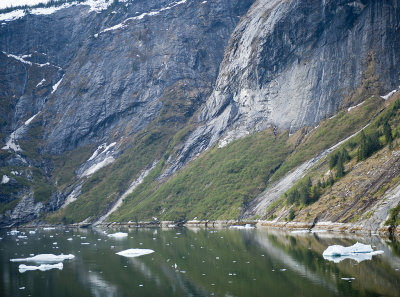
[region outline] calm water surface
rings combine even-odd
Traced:
[[[353,237],[333,235],[328,233],[302,234],[256,229],[251,230],[211,229],[200,230],[180,229],[165,230],[159,229],[135,229],[107,230],[107,233],[121,231],[130,233],[128,237],[121,239],[113,239],[104,234],[103,230],[66,230],[62,229],[48,230],[38,229],[35,234],[29,234],[29,230],[25,230],[27,238],[19,238],[4,231],[0,231],[0,266],[1,273],[0,286],[0,296],[96,296],[118,297],[129,296],[294,296],[400,296],[400,243],[376,237]],[[385,252],[361,263],[348,259],[337,264],[324,259],[321,252],[332,244],[351,245],[358,241],[372,246]],[[75,259],[64,261],[63,270],[54,269],[47,271],[28,271],[21,273],[18,268],[21,263],[9,262],[13,258],[21,258],[44,253],[63,254],[75,254]],[[131,248],[153,249],[155,253],[135,258],[122,257],[114,253]],[[28,265],[37,265],[33,263],[24,263]]]

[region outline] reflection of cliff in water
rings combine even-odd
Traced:
[[[296,234],[271,231],[258,231],[254,238],[257,244],[284,265],[293,270],[311,281],[322,285],[342,295],[348,295],[351,290],[347,287],[350,285],[352,290],[358,291],[357,296],[370,296],[370,294],[382,296],[400,296],[400,257],[391,251],[400,249],[400,242],[386,241],[379,237],[375,236],[362,237],[358,236],[349,236],[326,233],[302,234]],[[364,261],[360,263],[352,259],[347,259],[339,263],[334,263],[324,259],[321,254],[328,246],[336,244],[347,246],[353,245],[357,241],[370,245],[376,250],[383,250],[383,254],[374,256],[372,260]],[[348,278],[356,278],[349,282]]]

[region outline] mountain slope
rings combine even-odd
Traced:
[[[97,222],[110,215],[109,220],[149,219],[154,216],[164,219],[181,220],[197,216],[205,219],[238,218],[257,215],[263,217],[268,204],[251,210],[272,187],[308,160],[313,160],[375,119],[388,106],[380,96],[399,86],[400,1],[251,1],[226,0],[214,1],[183,0],[99,2],[69,3],[48,13],[33,8],[30,14],[10,12],[0,16],[4,23],[0,27],[0,57],[2,70],[0,80],[1,148],[0,159],[2,182],[0,191],[1,225],[20,224],[50,213],[46,219],[51,222]],[[288,188],[305,174],[300,169]],[[46,35],[39,29],[47,26],[51,28]],[[363,102],[356,108],[346,110]]]

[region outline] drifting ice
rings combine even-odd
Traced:
[[[108,234],[108,237],[119,238],[123,238],[128,236],[128,233],[118,232],[113,234]]]
[[[368,245],[362,244],[357,242],[357,243],[353,245],[348,247],[344,247],[340,245],[336,245],[330,246],[323,252],[323,257],[328,260],[338,263],[345,259],[352,259],[359,262],[366,260],[371,260],[374,255],[382,254],[384,251],[374,251],[371,246],[372,245]]]
[[[47,263],[54,263],[61,262],[67,259],[73,259],[75,256],[71,254],[65,255],[44,254],[40,254],[35,256],[27,258],[11,259],[9,260],[12,262],[28,262]]]
[[[24,264],[19,265],[19,272],[22,273],[26,272],[27,271],[31,271],[36,270],[45,271],[53,269],[57,269],[62,270],[63,268],[63,263],[59,263],[55,264],[42,264],[39,266],[28,266]]]
[[[131,258],[132,257],[136,257],[144,255],[153,253],[154,251],[155,250],[147,249],[129,249],[116,253],[118,255]]]

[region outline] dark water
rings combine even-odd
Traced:
[[[36,234],[25,234],[28,238],[19,238],[15,235],[7,235],[6,231],[0,231],[0,268],[1,272],[0,285],[0,296],[147,296],[308,296],[400,296],[400,244],[377,237],[341,237],[327,233],[305,234],[296,234],[264,230],[234,230],[230,229],[206,230],[172,229],[106,230],[110,233],[118,231],[129,232],[129,237],[122,239],[111,239],[101,230],[68,230],[58,229],[49,231],[37,230]],[[361,263],[348,259],[336,264],[322,258],[322,251],[331,244],[351,245],[357,241],[372,245],[385,252]],[[19,272],[18,266],[22,263],[9,262],[11,258],[27,257],[31,254],[44,254],[42,253],[65,254],[75,254],[75,259],[64,261],[63,270],[35,271]],[[115,253],[130,248],[144,248],[153,249],[155,253],[135,258],[123,258]],[[26,265],[37,265],[32,262]],[[356,278],[348,280],[341,278]]]

